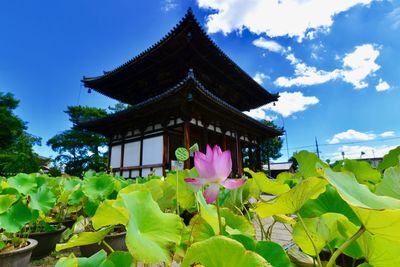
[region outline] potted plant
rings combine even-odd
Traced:
[[[22,174],[22,173],[7,179],[7,184],[14,187],[18,193],[20,198],[27,206],[31,213],[30,219],[24,227],[23,225],[22,232],[18,234],[22,237],[28,237],[37,240],[38,242],[32,253],[32,258],[39,259],[49,255],[54,250],[55,246],[59,241],[62,233],[66,227],[59,223],[55,223],[50,216],[50,211],[55,207],[57,196],[57,191],[56,189],[58,182],[56,178],[49,177],[46,175],[34,173],[35,174]]]
[[[30,260],[33,249],[38,245],[36,240],[27,238],[24,228],[25,224],[31,220],[33,215],[26,202],[15,188],[9,187],[4,181],[1,186],[0,197],[0,266],[21,267],[27,266]]]

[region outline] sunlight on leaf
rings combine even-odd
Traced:
[[[250,174],[256,182],[258,186],[262,192],[271,194],[276,195],[280,195],[290,190],[290,187],[286,184],[277,182],[277,181],[270,179],[266,176],[264,172],[258,172],[256,173],[252,171],[248,168],[245,168],[244,171]]]

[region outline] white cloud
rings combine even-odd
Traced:
[[[297,112],[305,111],[308,107],[319,103],[319,99],[314,96],[304,96],[302,92],[281,92],[278,100],[275,104],[271,103],[252,110],[248,112],[244,112],[248,115],[256,118],[260,118],[265,117],[267,112],[274,112],[280,114],[284,117],[288,117]]]
[[[385,81],[383,81],[380,77],[379,82],[376,86],[377,87],[375,87],[378,92],[385,91],[390,89],[390,85]]]
[[[162,11],[167,12],[168,12],[176,8],[177,8],[178,4],[177,4],[176,0],[164,0],[161,7]]]
[[[393,149],[397,147],[395,146],[384,145],[382,146],[349,146],[345,145],[338,148],[336,152],[330,154],[330,158],[333,160],[338,160],[342,159],[342,152],[344,152],[344,157],[346,158],[355,159],[359,159],[361,156],[362,151],[363,153],[362,158],[367,158],[382,157],[388,153],[388,152]]]
[[[347,131],[335,134],[328,142],[330,144],[336,144],[341,142],[342,141],[361,141],[372,140],[376,138],[376,134],[370,133],[365,133],[361,132],[351,129],[347,130]]]
[[[361,89],[366,87],[369,85],[364,80],[367,76],[377,71],[380,67],[375,61],[379,55],[379,50],[375,49],[373,45],[369,44],[364,44],[356,47],[354,52],[346,54],[346,55],[343,59],[343,71],[342,69],[343,80],[352,84],[353,84],[356,89]]]
[[[391,137],[395,136],[395,132],[393,131],[387,131],[382,133],[381,132],[380,137]]]
[[[279,53],[283,53],[281,52],[285,51],[284,47],[280,45],[280,44],[276,42],[271,40],[267,40],[262,37],[259,38],[253,41],[253,45],[254,45],[261,48],[266,49],[272,52]]]
[[[271,78],[267,75],[261,72],[256,72],[256,73],[253,78],[257,83],[262,84],[265,79],[269,79]]]
[[[280,87],[306,86],[322,84],[336,79],[340,79],[353,85],[357,89],[367,88],[368,84],[365,80],[366,78],[376,72],[380,67],[375,61],[379,55],[379,50],[375,49],[372,44],[365,44],[360,46],[356,46],[353,52],[346,54],[342,61],[343,65],[341,69],[335,69],[331,71],[319,70],[316,67],[310,66],[304,63],[299,59],[295,57],[293,53],[287,53],[286,58],[294,67],[294,77],[286,77],[282,76],[277,78],[274,83]]]
[[[378,137],[391,137],[395,135],[395,131],[387,131],[380,134],[376,134],[372,132],[361,132],[351,129],[348,130],[340,133],[335,134],[331,139],[327,140],[329,144],[337,144],[343,141],[367,141],[376,139]]]
[[[338,14],[344,12],[357,5],[369,5],[374,0],[348,0],[344,1],[314,0],[271,1],[263,0],[196,0],[200,8],[212,10],[213,14],[207,15],[207,28],[209,33],[222,32],[226,34],[236,30],[242,31],[245,28],[254,33],[259,34],[264,33],[271,37],[287,36],[292,37],[296,37],[300,40],[305,37],[310,38],[314,38],[317,31],[328,31],[333,23],[333,17]]]

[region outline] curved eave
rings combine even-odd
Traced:
[[[136,64],[138,64],[144,59],[160,49],[172,39],[183,31],[187,25],[191,25],[195,27],[205,41],[206,44],[215,50],[220,59],[218,60],[225,62],[224,64],[234,72],[230,75],[241,77],[241,90],[245,91],[251,89],[256,94],[258,99],[264,99],[261,105],[266,104],[270,102],[277,101],[278,95],[269,92],[259,84],[239,66],[225,54],[219,46],[208,36],[195,17],[191,9],[189,9],[185,16],[181,19],[177,25],[156,43],[130,60],[113,70],[105,72],[101,75],[93,77],[83,77],[82,81],[85,87],[90,88],[104,95],[114,98],[112,91],[107,92],[103,89],[101,89],[101,83],[107,82],[107,80],[117,74],[125,71]],[[124,101],[122,97],[116,99]],[[248,106],[248,109],[256,108]]]
[[[233,115],[237,116],[253,127],[255,127],[267,132],[272,136],[279,136],[283,134],[283,130],[267,126],[247,115],[228,103],[214,95],[210,90],[206,89],[204,85],[198,80],[194,76],[192,72],[188,72],[190,73],[180,82],[160,95],[149,99],[124,110],[110,115],[106,117],[78,123],[79,127],[100,133],[101,126],[120,119],[125,119],[131,117],[130,115],[141,109],[157,103],[181,90],[190,82],[194,83],[194,88],[210,101],[216,105],[224,109],[226,113],[230,113]],[[106,129],[102,134],[109,130]]]

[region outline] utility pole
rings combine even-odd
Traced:
[[[315,137],[316,151],[318,158],[320,158],[319,146],[318,145],[317,137]]]

